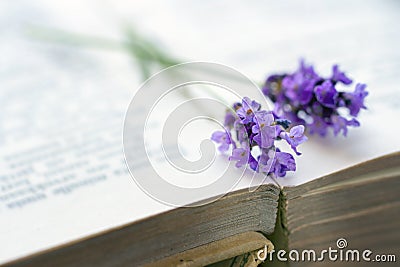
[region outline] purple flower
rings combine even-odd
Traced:
[[[236,119],[233,113],[229,110],[228,109],[225,115],[224,122],[224,126],[230,129],[232,129],[234,125],[234,123]]]
[[[357,116],[361,108],[366,109],[365,105],[364,104],[364,100],[368,93],[365,89],[366,88],[366,84],[362,84],[358,83],[356,86],[355,91],[352,93],[346,93],[344,94],[345,102],[344,100],[345,104],[347,102],[348,103],[347,107],[348,107],[350,111],[350,115],[355,116]]]
[[[270,150],[264,150],[260,157],[259,162],[259,171],[267,173],[271,173],[278,177],[282,177],[285,176],[287,171],[296,171],[296,166],[294,158],[290,153],[282,152],[277,148],[276,151]]]
[[[300,155],[296,147],[308,139],[304,135],[304,126],[299,125],[294,127],[287,134],[286,130],[290,128],[291,123],[288,119],[282,118],[270,111],[261,110],[260,104],[245,97],[241,103],[234,103],[233,108],[237,116],[233,112],[228,110],[225,115],[224,122],[227,132],[217,131],[213,133],[211,139],[220,144],[218,149],[222,152],[228,151],[232,144],[233,149],[229,160],[236,161],[235,166],[240,167],[248,164],[251,169],[257,172],[261,172],[278,176],[284,176],[287,171],[295,170],[296,168],[293,156],[288,153],[281,152],[275,146],[275,142],[284,139],[291,145],[296,154]],[[233,131],[233,137],[237,139],[238,144],[233,140],[231,131]],[[275,149],[279,153],[275,153]]]
[[[289,99],[295,102],[297,101],[302,105],[306,104],[311,100],[313,91],[313,86],[316,80],[311,79],[311,80],[306,77],[301,71],[296,73],[285,77],[282,81],[282,86],[286,89],[284,93]]]
[[[286,76],[282,75],[272,75],[268,77],[262,89],[262,91],[263,93],[271,98],[277,97],[281,93],[282,85],[281,87],[282,79]]]
[[[253,157],[251,153],[249,154],[249,158],[248,162],[250,167],[253,171],[256,171],[258,168],[258,161]]]
[[[305,129],[303,125],[299,125],[292,128],[289,133],[285,132],[282,132],[280,136],[281,136],[282,139],[285,139],[297,155],[301,155],[301,153],[297,151],[297,146],[306,141],[307,141],[308,138],[304,135],[304,131]]]
[[[314,134],[315,133],[320,135],[321,136],[326,136],[328,130],[329,124],[327,124],[324,118],[317,115],[311,115],[312,123],[308,125],[308,127],[310,134]]]
[[[324,106],[328,107],[333,108],[336,106],[337,98],[338,94],[335,88],[330,80],[326,80],[320,85],[315,87],[314,89],[315,95],[319,103],[320,103]]]
[[[258,167],[257,171],[263,173],[270,173],[272,165],[274,162],[273,160],[275,156],[275,149],[271,148],[272,149],[263,149],[262,148],[261,153],[258,158]]]
[[[238,169],[239,168],[247,164],[249,159],[250,151],[248,148],[235,148],[237,149],[233,149],[232,154],[229,158],[229,160],[233,161],[237,161],[235,165]]]
[[[241,119],[239,119],[234,122],[234,128],[236,131],[237,138],[239,142],[239,143],[248,142],[249,138],[246,127],[245,126],[240,120]]]
[[[320,78],[318,74],[314,71],[314,67],[311,65],[307,65],[303,59],[301,59],[300,62],[299,70],[298,71],[302,73],[306,78],[310,80],[313,79],[313,80],[318,79]]]
[[[240,108],[242,107],[242,104],[239,102],[237,102],[233,104],[233,109],[235,112]]]
[[[297,99],[301,105],[305,105],[305,104],[309,103],[312,98],[313,94],[313,88],[314,82],[310,82],[312,83],[305,83],[307,84],[303,86],[301,90],[299,90]]]
[[[274,102],[274,113],[289,120],[295,125],[306,125],[310,133],[315,133],[325,137],[329,128],[333,128],[334,132],[338,132],[338,126],[341,130],[339,132],[348,133],[344,129],[343,125],[356,127],[359,123],[350,118],[346,118],[346,123],[341,119],[335,117],[342,113],[339,109],[349,109],[349,117],[357,117],[361,109],[365,109],[364,100],[368,93],[365,89],[365,84],[357,84],[354,92],[349,93],[341,91],[337,91],[336,84],[341,83],[348,86],[353,81],[343,72],[339,68],[337,64],[332,67],[332,75],[328,78],[320,77],[314,70],[313,65],[307,65],[301,60],[300,65],[296,71],[292,73],[282,74],[274,74],[268,77],[262,90],[264,94]],[[331,118],[336,118],[334,123]]]
[[[260,111],[255,113],[255,115],[253,120],[255,124],[253,125],[252,130],[253,133],[256,134],[253,139],[261,148],[267,148],[271,147],[274,143],[274,140],[276,136],[275,133],[275,127],[271,126],[274,121],[274,117],[272,113],[264,111]]]
[[[294,158],[291,154],[285,152],[281,152],[280,153],[278,149],[277,150],[275,154],[275,160],[273,164],[272,163],[272,168],[271,172],[273,172],[276,176],[281,177],[285,176],[287,171],[294,171],[296,170],[296,166]]]
[[[242,101],[242,107],[241,107],[237,110],[237,114],[242,121],[243,123],[247,123],[252,122],[254,116],[254,112],[260,110],[261,106],[260,104],[253,100],[252,102],[248,97],[244,97]]]
[[[338,65],[334,65],[332,69],[333,74],[332,75],[331,79],[336,82],[341,82],[346,85],[348,85],[352,83],[352,81],[351,79],[347,77],[345,73],[340,71]]]
[[[348,132],[347,126],[351,126],[356,127],[360,126],[360,124],[356,119],[352,118],[351,120],[347,120],[346,118],[336,115],[334,115],[330,118],[332,119],[334,134],[335,136],[341,132],[339,131],[342,131],[344,136],[347,136],[347,132]]]
[[[217,131],[212,134],[211,139],[212,140],[221,145],[218,148],[220,152],[224,152],[227,151],[232,143],[232,141],[231,137],[229,133],[225,131]]]

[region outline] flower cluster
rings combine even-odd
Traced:
[[[218,148],[221,152],[225,152],[232,148],[232,153],[228,160],[236,161],[236,168],[248,164],[253,171],[265,173],[274,176],[281,177],[285,176],[287,171],[295,171],[296,167],[295,160],[292,154],[282,151],[275,146],[275,141],[284,140],[288,143],[297,155],[302,154],[296,150],[299,145],[308,139],[304,134],[304,126],[300,125],[290,128],[291,121],[279,118],[272,111],[261,110],[260,104],[245,97],[241,103],[235,103],[232,108],[226,111],[224,123],[225,131],[217,131],[213,133],[211,139],[220,145]]]
[[[268,77],[262,89],[263,93],[267,96],[275,103],[274,112],[289,119],[296,125],[306,125],[311,134],[316,133],[325,136],[329,127],[333,128],[333,131],[335,136],[342,131],[343,135],[347,136],[347,127],[352,126],[356,127],[361,124],[356,119],[361,109],[365,109],[364,100],[368,93],[365,89],[366,84],[356,84],[354,92],[337,91],[338,84],[349,85],[353,82],[344,72],[340,71],[337,65],[333,65],[332,74],[329,78],[323,78],[316,73],[311,65],[307,65],[301,60],[298,70],[291,74],[273,75]]]

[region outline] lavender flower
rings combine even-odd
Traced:
[[[327,133],[329,128],[332,128],[334,135],[338,135],[341,131],[346,137],[348,131],[347,127],[357,127],[361,124],[356,119],[361,109],[366,109],[364,102],[368,92],[365,90],[366,84],[356,84],[354,92],[337,91],[337,84],[350,85],[353,81],[343,72],[339,68],[337,64],[332,67],[332,75],[328,78],[323,78],[316,73],[311,65],[307,65],[301,60],[299,68],[294,73],[288,74],[275,74],[268,77],[262,89],[263,93],[267,96],[275,103],[274,112],[278,115],[291,120],[294,125],[307,125],[307,129],[312,134],[316,133],[324,137]]]
[[[314,87],[314,91],[316,98],[320,104],[326,107],[330,108],[334,108],[337,104],[337,98],[338,94],[335,88],[330,80],[326,80],[320,85]]]
[[[253,140],[257,143],[259,147],[264,148],[268,148],[272,146],[274,142],[274,140],[276,136],[275,132],[275,128],[272,124],[274,120],[274,116],[266,111],[259,111],[254,115],[253,120],[254,124],[251,129],[253,134],[255,134],[253,138]]]
[[[248,97],[243,98],[243,99],[241,107],[237,110],[237,114],[240,118],[242,123],[248,123],[252,121],[254,116],[254,112],[258,111],[261,107],[261,105],[255,101],[251,101]]]
[[[290,128],[291,123],[288,119],[280,118],[272,111],[261,110],[261,105],[255,101],[245,97],[241,103],[235,103],[232,109],[227,110],[225,116],[224,121],[225,131],[217,131],[213,133],[211,139],[219,144],[218,151],[227,152],[231,147],[232,151],[229,160],[237,162],[234,165],[239,168],[248,164],[253,171],[265,173],[272,176],[281,177],[285,176],[287,171],[296,171],[296,166],[294,158],[290,153],[282,152],[275,145],[275,141],[285,140],[291,147],[297,155],[301,154],[296,150],[299,145],[308,139],[304,135],[304,126],[300,125]],[[253,148],[258,147],[258,149]]]
[[[272,162],[271,163],[271,172],[275,173],[277,176],[281,177],[285,176],[287,171],[294,171],[296,170],[296,166],[294,158],[290,153],[282,152],[281,153],[279,149],[277,149],[275,155],[275,157],[271,158]]]
[[[331,80],[332,80],[337,83],[338,82],[340,82],[346,85],[348,85],[352,83],[352,81],[351,79],[347,77],[345,73],[340,71],[338,65],[334,65],[332,69],[333,75],[332,73]]]
[[[220,144],[218,148],[219,150],[219,151],[223,152],[227,151],[232,143],[231,137],[229,132],[221,131],[217,131],[212,134],[211,140],[215,141],[215,142]]]
[[[237,161],[235,165],[235,166],[239,168],[247,164],[249,160],[250,152],[251,151],[247,148],[235,148],[237,149],[233,149],[232,154],[229,158],[229,160]]]
[[[307,138],[308,137],[304,136],[304,131],[305,129],[303,125],[297,125],[299,126],[295,126],[291,129],[289,133],[285,132],[281,132],[280,135],[281,138],[286,140],[287,142],[291,147],[297,155],[301,155],[301,153],[297,151],[297,146],[307,140]]]
[[[353,126],[358,127],[360,124],[357,120],[353,118],[349,120],[343,117],[335,115],[334,114],[331,118],[333,123],[333,128],[335,136],[336,135],[341,131],[342,131],[344,136],[346,136],[348,131],[347,126]]]
[[[350,93],[344,93],[343,96],[344,102],[347,103],[347,107],[349,108],[350,114],[351,115],[355,117],[357,116],[361,108],[366,109],[366,108],[364,104],[364,100],[368,93],[369,92],[365,91],[366,85],[364,84],[357,84],[354,92]]]

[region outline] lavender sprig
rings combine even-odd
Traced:
[[[281,177],[285,176],[287,171],[296,171],[296,166],[295,160],[292,154],[282,151],[275,146],[275,141],[284,140],[288,143],[297,155],[302,154],[296,150],[299,145],[308,139],[304,134],[304,125],[298,125],[290,128],[291,121],[280,118],[270,111],[261,110],[261,105],[255,101],[245,97],[241,103],[234,103],[233,108],[226,111],[224,123],[225,131],[217,131],[213,133],[211,139],[220,145],[218,148],[221,152],[228,152],[232,147],[232,152],[229,160],[236,161],[236,167],[241,167],[248,164],[252,170],[274,176]]]
[[[268,77],[262,89],[263,93],[267,96],[275,103],[274,112],[289,119],[296,125],[306,125],[309,130],[310,134],[316,133],[322,136],[326,136],[328,128],[332,128],[335,136],[342,132],[345,137],[348,131],[347,126],[359,127],[361,123],[356,119],[361,109],[365,109],[364,100],[368,93],[365,89],[367,85],[358,83],[353,92],[338,91],[336,87],[338,84],[349,85],[353,82],[344,72],[340,71],[338,65],[334,65],[332,69],[332,75],[328,78],[323,78],[315,72],[312,65],[306,65],[302,60],[299,67],[294,73],[273,75]]]

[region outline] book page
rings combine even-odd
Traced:
[[[299,171],[277,181],[282,185],[296,185],[365,160],[394,151],[398,151],[400,147],[395,124],[399,115],[398,80],[400,38],[393,26],[398,24],[397,6],[384,6],[377,2],[365,5],[363,1],[349,3],[344,7],[332,1],[326,5],[314,3],[286,5],[277,3],[242,5],[209,6],[194,2],[190,7],[173,1],[156,10],[153,3],[128,3],[115,6],[110,2],[87,1],[83,3],[44,1],[23,1],[16,3],[0,3],[0,26],[2,59],[0,63],[0,240],[3,246],[0,252],[0,264],[12,260],[174,208],[154,199],[141,190],[129,174],[123,156],[122,132],[125,113],[131,99],[142,80],[127,52],[68,45],[40,40],[28,33],[36,26],[58,28],[90,35],[118,38],[121,32],[119,21],[125,19],[146,33],[168,51],[187,60],[205,60],[216,61],[235,67],[260,83],[267,73],[293,70],[302,55],[328,76],[332,63],[338,63],[359,82],[367,82],[370,95],[367,99],[368,110],[361,113],[359,129],[350,129],[348,138],[324,139],[314,138],[299,148],[303,155],[296,158]],[[200,156],[197,144],[215,129],[211,125],[194,125],[189,131],[186,139],[188,158]],[[215,165],[216,177],[227,163],[227,156],[216,156]],[[247,187],[253,183],[249,170],[233,190]],[[209,175],[191,185],[212,183],[214,176]],[[190,186],[183,178],[171,176],[171,182]],[[229,8],[226,19],[221,19],[220,8]],[[228,169],[234,177],[243,170]],[[301,14],[314,14],[306,18]],[[243,19],[237,20],[238,13]]]

